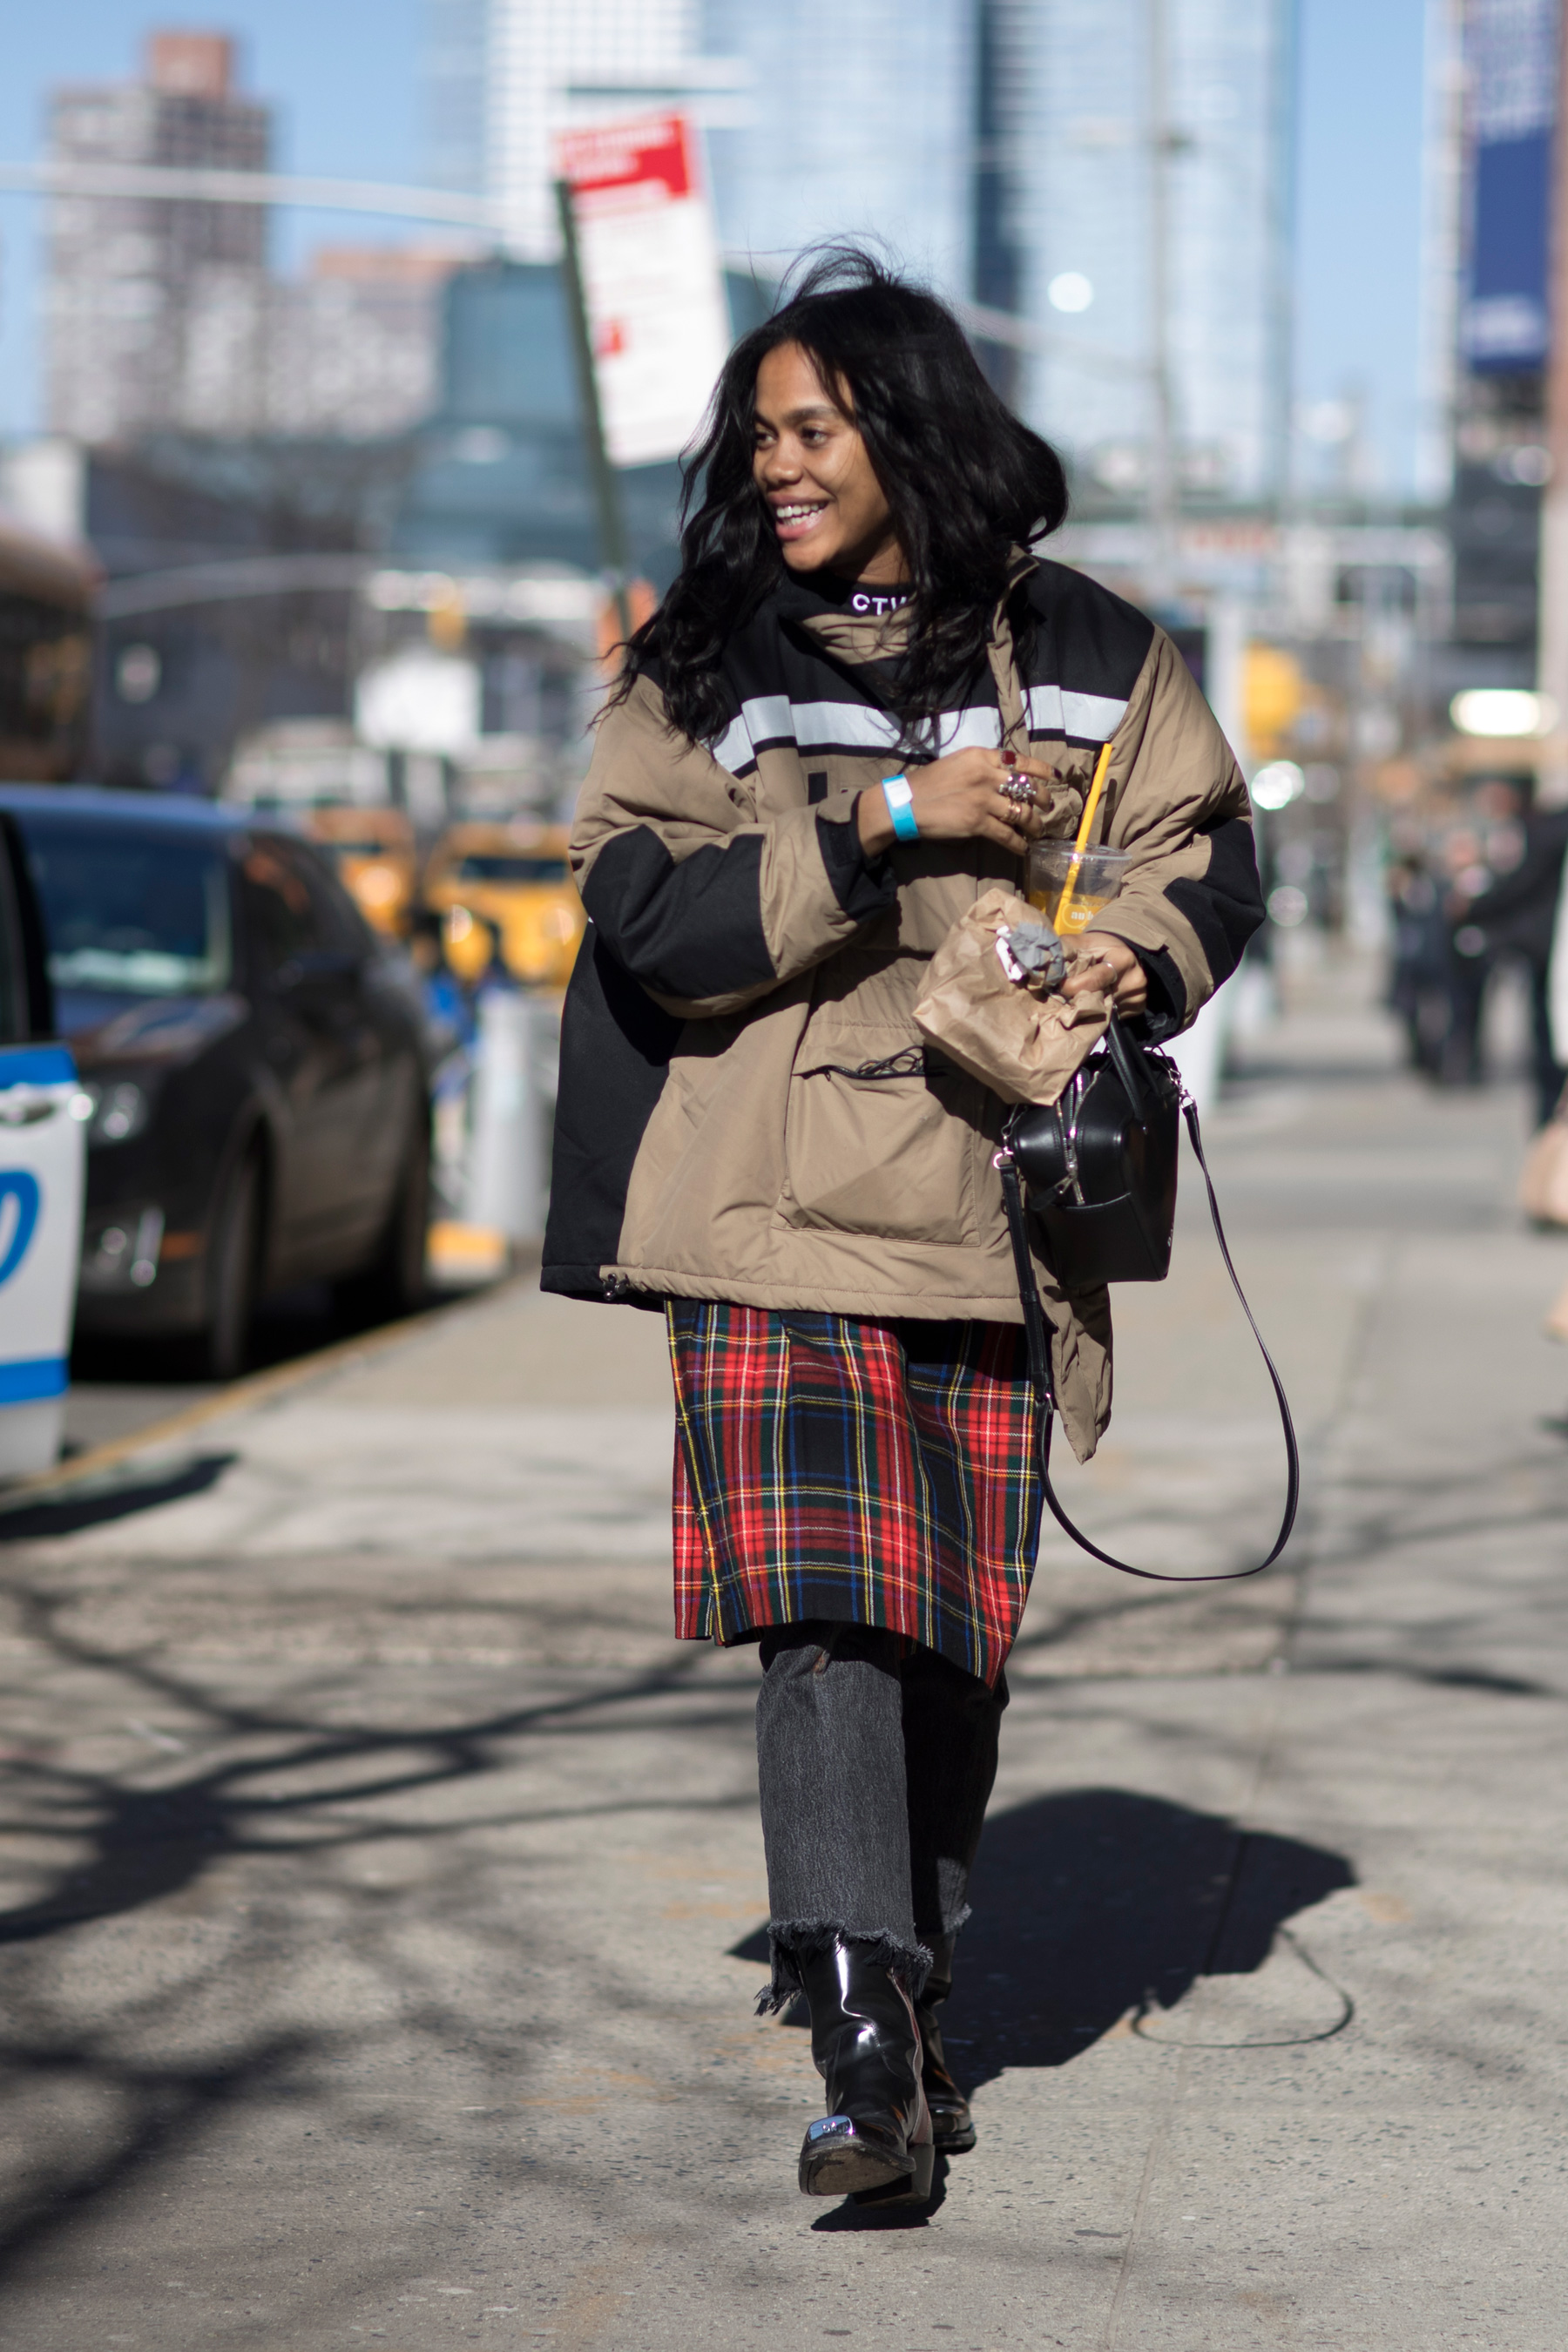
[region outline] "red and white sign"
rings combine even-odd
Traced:
[[[679,456],[696,433],[730,344],[729,323],[716,235],[702,177],[695,126],[677,111],[563,132],[557,142],[558,170],[571,186],[606,446],[613,464],[627,467]]]

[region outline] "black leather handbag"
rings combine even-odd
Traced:
[[[1018,1106],[1008,1118],[1004,1138],[1023,1179],[1045,1255],[1065,1289],[1082,1289],[1117,1281],[1162,1281],[1169,1271],[1175,1213],[1181,1093],[1179,1076],[1166,1055],[1135,1046],[1114,1019],[1100,1046],[1082,1064],[1055,1106]]]
[[[1107,1565],[1146,1580],[1187,1583],[1232,1580],[1261,1572],[1280,1556],[1293,1528],[1300,1498],[1300,1454],[1286,1392],[1242,1289],[1228,1248],[1203,1148],[1196,1108],[1168,1056],[1135,1044],[1113,1015],[1104,1039],[1081,1066],[1055,1106],[1019,1106],[1008,1113],[997,1158],[1024,1314],[1031,1379],[1043,1410],[1041,1460],[1046,1500],[1056,1520],[1080,1547]],[[1267,1557],[1251,1568],[1194,1577],[1170,1576],[1132,1567],[1100,1549],[1073,1523],[1055,1493],[1048,1468],[1055,1412],[1047,1325],[1034,1269],[1030,1230],[1061,1288],[1070,1293],[1118,1281],[1163,1281],[1169,1272],[1175,1212],[1180,1127],[1184,1116],[1206,1190],[1211,1218],[1226,1272],[1261,1352],[1277,1399],[1287,1454],[1287,1496],[1279,1529]]]

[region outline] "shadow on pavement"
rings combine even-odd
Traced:
[[[120,1673],[130,1703],[180,1709],[184,1737],[152,1734],[138,1721],[124,1727],[164,1752],[119,1766],[63,1762],[47,1748],[0,1747],[11,1844],[21,1860],[37,1839],[36,1892],[0,1908],[5,1995],[0,2005],[0,2090],[15,2120],[0,2163],[0,2283],[127,2191],[145,2198],[161,2167],[188,2158],[219,2119],[238,2109],[259,2114],[308,2095],[335,2115],[342,2095],[330,2066],[409,2026],[427,2048],[477,2050],[500,2080],[519,2064],[515,2033],[477,2013],[461,1988],[445,2001],[408,1950],[400,1900],[343,1874],[343,1854],[414,1836],[459,1841],[478,1818],[497,1820],[478,1793],[510,1740],[592,1727],[609,1711],[688,1694],[698,1657],[580,1694],[419,1727],[333,1724],[303,1708],[231,1702],[155,1656],[104,1652],[69,1628],[70,1597],[14,1573],[9,1588],[22,1624],[63,1666]],[[386,1990],[359,2026],[337,2019],[312,2031],[262,2021],[299,1966],[281,1895],[238,1906],[216,1893],[209,1913],[226,1931],[178,1955],[167,1971],[132,1966],[86,2015],[59,1938],[91,1923],[127,1918],[174,1898],[188,1914],[202,1883],[241,1856],[288,1862],[294,1899],[332,1911],[334,1949]],[[425,1806],[433,1791],[469,1784],[477,1812],[455,1812],[434,1830]],[[212,2003],[230,2016],[220,2055],[211,2046]],[[516,1936],[494,1941],[498,1969],[516,1963]],[[237,1977],[254,2023],[233,2010]]]
[[[308,2095],[342,2124],[333,2068],[414,2019],[422,2048],[470,2050],[500,2081],[519,2064],[514,2032],[474,2011],[466,1981],[441,1991],[410,1959],[403,1900],[344,1868],[345,1855],[412,1836],[453,1842],[481,1818],[491,1835],[499,1822],[482,1790],[488,1775],[519,1738],[590,1734],[640,1702],[698,1704],[691,1660],[496,1712],[395,1726],[317,1719],[310,1704],[227,1699],[165,1658],[100,1648],[72,1622],[72,1592],[16,1574],[8,1575],[21,1628],[73,1673],[114,1671],[129,1704],[179,1709],[181,1737],[125,1724],[163,1753],[69,1759],[41,1747],[9,1753],[9,1823],[21,1862],[33,1837],[37,1857],[0,1920],[6,1965],[0,2078],[18,2116],[13,2178],[0,2186],[0,2277],[135,2186],[142,2197],[160,2168],[193,2151],[221,2116]],[[962,2077],[978,2086],[1005,2067],[1060,2065],[1141,2006],[1169,2008],[1199,1975],[1257,1970],[1282,1922],[1355,1877],[1343,1857],[1151,1797],[1107,1789],[1065,1791],[995,1815],[986,1832],[949,2025]],[[213,1925],[166,1972],[132,1969],[99,2014],[84,2015],[61,1937],[174,1900]],[[384,1990],[357,2025],[338,2017],[304,2032],[266,2013],[286,1996],[299,1961],[298,1919],[331,1916],[334,1951]],[[237,1906],[222,1866],[245,1855],[288,1873],[289,1902],[263,1877],[255,1899]],[[921,2227],[931,2208],[825,2214],[825,2229]],[[418,1898],[463,1911],[471,1862],[454,1851],[449,1879],[433,1878]],[[237,1970],[252,2029],[234,2019],[215,2058],[208,2003],[231,2006]],[[431,1797],[468,1786],[473,1797],[432,1825]],[[510,1934],[496,1949],[498,1967],[516,1959]]]
[[[133,1467],[119,1473],[110,1484],[95,1486],[93,1491],[0,1511],[0,1545],[68,1535],[91,1527],[116,1522],[154,1507],[209,1491],[237,1456],[232,1451],[201,1456],[174,1470],[137,1476]]]
[[[231,2061],[186,2065],[143,2061],[84,2042],[69,2052],[5,2047],[3,2054],[12,2098],[40,2091],[47,2098],[86,2086],[111,2106],[112,2121],[79,2151],[38,2165],[6,2204],[0,2228],[0,2279],[14,2279],[31,2255],[122,2194],[144,2193],[150,2169],[186,2154],[200,2134],[234,2107],[289,2095],[293,2065],[312,2054],[309,2037],[279,2032],[258,2040]]]
[[[987,1824],[971,1889],[975,1916],[963,1938],[943,2039],[962,2048],[967,2079],[976,2087],[1008,2067],[1065,2064],[1132,2011],[1172,2007],[1199,1977],[1252,1973],[1263,1965],[1285,1920],[1356,1881],[1352,1865],[1337,1853],[1156,1798],[1113,1789],[1068,1790],[993,1817]]]
[[[1064,2065],[1129,2015],[1173,2007],[1199,1977],[1252,1973],[1263,1965],[1285,1920],[1356,1881],[1352,1864],[1336,1853],[1155,1798],[1111,1788],[1057,1793],[988,1819],[971,1888],[974,1915],[959,1945],[954,1992],[943,2013],[944,2038],[961,2078],[976,2089],[1008,2067]],[[765,1928],[734,1948],[736,1956],[767,1962]],[[802,2003],[787,2021],[806,2024]]]
[[[932,2192],[929,2200],[921,2204],[858,2205],[852,2197],[826,2211],[809,2225],[815,2234],[872,2232],[924,2228],[945,2201],[950,2173],[949,2159],[939,2154],[934,2163]]]

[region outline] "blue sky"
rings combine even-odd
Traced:
[[[1297,373],[1301,397],[1317,401],[1363,387],[1379,468],[1390,487],[1406,479],[1415,425],[1423,0],[1301,0]],[[219,23],[243,38],[246,85],[278,106],[279,161],[284,169],[387,181],[416,180],[420,157],[416,92],[420,0],[225,0],[170,15],[172,21]],[[45,93],[56,81],[117,78],[131,71],[150,14],[143,0],[58,0],[51,9],[3,0],[5,69],[0,77],[0,159],[27,159],[40,152]],[[0,434],[16,433],[37,423],[35,202],[0,194]],[[406,236],[405,226],[343,215],[286,216],[279,232],[279,258],[290,259],[322,239],[360,242]]]
[[[1416,424],[1415,378],[1421,196],[1423,0],[1300,0],[1298,129],[1296,371],[1299,394],[1305,402],[1337,397],[1354,385],[1364,388],[1371,437],[1387,487],[1407,481]]]
[[[164,12],[142,0],[57,0],[52,7],[0,0],[5,68],[0,74],[0,160],[30,160],[42,154],[47,92],[56,83],[125,78],[134,69],[144,31],[154,24],[212,26],[240,37],[244,87],[275,105],[279,167],[325,175],[406,183],[419,177],[417,80],[421,0],[205,0]],[[13,434],[37,422],[36,232],[42,210],[35,199],[0,194],[0,435]],[[363,215],[292,213],[281,217],[276,250],[285,264],[317,243],[406,240],[411,226]]]

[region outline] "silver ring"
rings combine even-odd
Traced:
[[[1023,771],[1012,771],[1004,780],[999,788],[1002,793],[1010,803],[1018,807],[1035,806],[1036,799],[1033,780]]]

